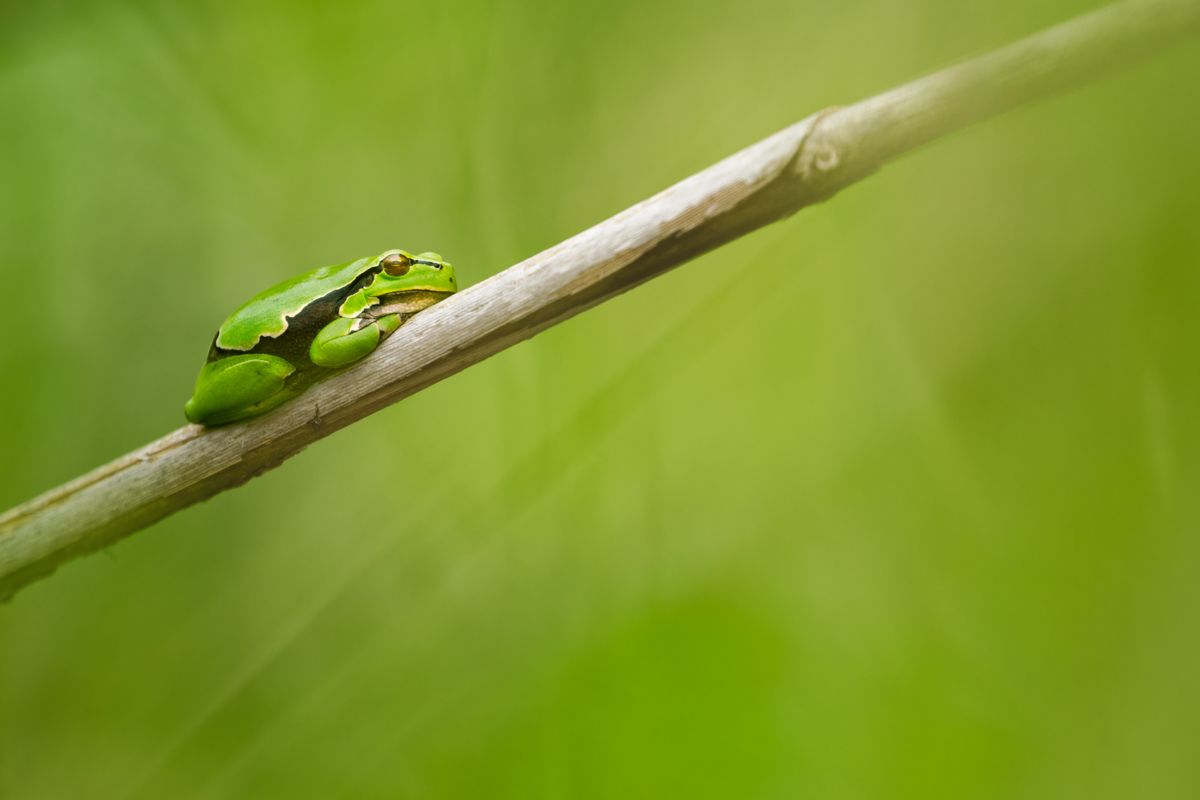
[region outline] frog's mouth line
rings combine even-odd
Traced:
[[[401,291],[378,296],[379,302],[370,308],[370,313],[374,316],[396,313],[401,314],[413,314],[434,304],[454,293],[453,291],[434,289],[407,289]]]

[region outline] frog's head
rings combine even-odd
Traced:
[[[369,288],[369,293],[378,296],[414,291],[425,291],[446,294],[457,292],[457,285],[453,266],[436,253],[428,252],[414,255],[403,250],[388,250],[378,258],[382,268]]]

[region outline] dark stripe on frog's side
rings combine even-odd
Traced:
[[[308,304],[294,315],[287,317],[288,327],[284,332],[273,338],[263,337],[249,351],[226,350],[217,346],[215,335],[207,360],[211,362],[225,357],[247,353],[265,353],[286,358],[301,372],[319,368],[313,365],[309,357],[309,347],[316,334],[327,324],[338,316],[338,310],[346,298],[368,285],[381,270],[382,266],[378,265],[366,271],[349,284],[334,290]]]

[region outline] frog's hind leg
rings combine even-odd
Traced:
[[[285,389],[287,378],[296,372],[296,367],[286,359],[268,354],[247,354],[226,357],[208,363],[202,368],[192,397],[185,406],[185,415],[192,422],[207,425],[218,425],[261,414],[285,401],[295,393]]]

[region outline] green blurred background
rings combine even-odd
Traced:
[[[324,440],[275,471],[65,569],[0,608],[0,796],[7,798],[667,798],[1193,798],[1200,795],[1200,372],[1197,368],[1200,296],[1200,47],[1192,45],[1072,95],[1019,111],[912,155],[826,204],[713,253]],[[6,4],[0,16],[0,324],[0,506],[11,506],[175,428],[216,324],[247,296],[294,272],[395,246],[442,251],[470,285],[822,106],[851,101],[1090,9],[1092,2],[586,0],[582,2],[129,2]]]

